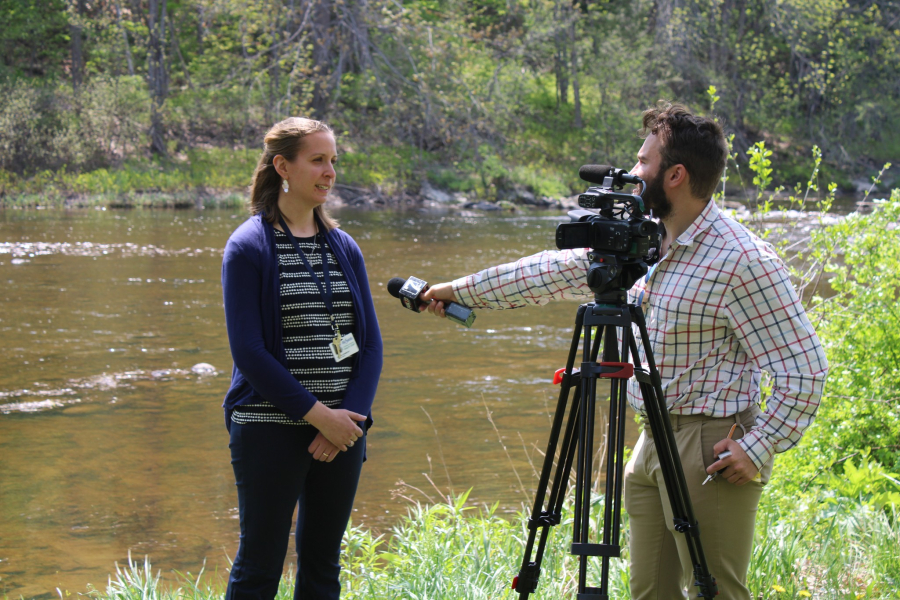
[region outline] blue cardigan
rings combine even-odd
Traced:
[[[230,430],[232,412],[235,406],[268,400],[294,420],[300,420],[317,401],[316,397],[301,385],[288,370],[282,336],[281,310],[279,291],[279,268],[275,243],[274,227],[256,214],[233,231],[225,247],[222,270],[222,280],[227,331],[234,364],[231,385],[224,399],[226,426]],[[367,416],[366,427],[372,424],[371,409],[382,367],[382,341],[374,309],[363,258],[359,247],[349,235],[338,228],[325,233],[326,238],[345,276],[352,296],[356,328],[353,334],[361,351],[353,356],[353,369],[340,407]],[[320,221],[318,230],[325,231]]]

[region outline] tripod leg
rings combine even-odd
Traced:
[[[585,358],[595,362],[600,346],[600,337],[591,345],[591,328],[582,328],[586,305],[579,308],[568,360],[553,424],[533,510],[529,523],[529,535],[519,575],[514,579],[513,588],[525,599],[536,590],[542,559],[549,536],[550,527],[559,523],[567,485],[577,450],[587,448],[589,454],[592,444],[583,442],[585,435],[582,428],[585,420],[580,418],[584,410],[582,401],[585,383],[579,370],[573,370],[574,360],[577,353],[579,335],[584,332],[584,348]],[[564,438],[559,449],[559,458],[546,510],[542,510],[543,501],[547,493],[547,486],[557,447],[562,417],[567,405],[568,393],[571,388],[573,392]],[[535,555],[535,560],[531,560],[538,528],[540,537]],[[580,508],[576,499],[575,514],[580,515]],[[576,498],[585,496],[576,491]],[[588,487],[587,502],[591,500]],[[577,524],[574,533],[577,540]],[[593,417],[588,420],[593,426]],[[576,523],[580,522],[576,515]]]
[[[596,402],[596,374],[582,369],[582,382],[579,409],[579,426],[578,455],[576,471],[576,483],[573,532],[573,546],[587,544],[589,536],[593,455],[594,421]],[[587,555],[581,554],[579,562],[579,580],[578,589],[580,594],[585,594],[588,560]],[[591,328],[586,325],[584,339],[584,355],[585,363],[589,362],[590,336]],[[597,340],[599,345],[603,337],[600,332]]]
[[[606,476],[603,544],[610,545],[620,539],[622,486],[624,471],[624,449],[625,427],[626,385],[618,379],[610,379],[609,418],[607,444],[607,472]],[[606,345],[603,357],[604,362],[618,362],[620,354],[616,350],[617,333],[615,326],[607,326],[606,335]],[[608,596],[609,556],[603,556],[601,566],[601,596]],[[627,350],[623,339],[622,355],[626,355]]]
[[[578,312],[569,354],[566,365],[566,374],[563,378],[557,405],[531,516],[528,523],[529,533],[521,567],[518,576],[514,578],[512,587],[524,600],[536,590],[542,560],[549,534],[549,528],[559,523],[561,508],[576,446],[574,438],[575,426],[578,420],[578,402],[568,402],[570,390],[574,387],[573,399],[581,396],[581,380],[577,372],[573,372],[573,368],[583,321],[585,307],[581,306]],[[567,405],[569,409],[565,435],[560,450],[558,464],[546,510],[543,508],[558,443],[560,432]],[[540,530],[540,538],[534,560],[531,559],[538,530]]]
[[[655,364],[641,307],[631,305],[632,318],[638,326],[649,370],[636,369],[636,377],[639,382],[647,417],[650,425],[672,512],[676,531],[684,534],[694,572],[695,584],[698,588],[698,597],[711,598],[718,594],[715,578],[710,574],[700,540],[699,526],[694,515],[689,491],[685,479],[667,408],[664,403],[665,396],[661,384],[661,379]],[[640,364],[638,348],[631,328],[624,334],[636,364]]]
[[[603,307],[585,318],[586,339],[589,335],[588,325],[602,326],[595,347],[604,346],[603,362],[596,363],[596,354],[586,356],[581,368],[582,388],[582,409],[579,420],[579,457],[572,552],[580,557],[578,600],[605,600],[609,599],[608,588],[609,559],[619,557],[621,486],[623,472],[624,434],[625,380],[631,376],[631,366],[610,359],[618,359],[616,325],[622,322],[621,311],[614,310],[620,317],[612,318],[608,312],[610,307]],[[610,414],[607,437],[606,471],[607,477],[606,490],[607,494],[601,543],[588,543],[590,517],[592,460],[593,456],[594,412],[596,405],[596,387],[598,378],[610,378]],[[588,561],[591,556],[601,557],[601,587],[586,587]],[[585,342],[585,353],[588,346]]]

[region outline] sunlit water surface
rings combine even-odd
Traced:
[[[166,578],[173,570],[225,572],[238,544],[237,503],[221,406],[231,367],[221,302],[220,269],[224,241],[245,216],[239,211],[10,211],[0,212],[0,445],[0,596],[51,597],[60,589],[83,593],[89,582],[102,589],[116,562],[147,556]],[[523,504],[531,505],[557,395],[550,379],[566,359],[577,306],[573,301],[513,311],[480,312],[471,330],[406,310],[385,291],[389,278],[414,275],[435,283],[552,247],[560,212],[507,215],[364,212],[343,209],[337,216],[363,249],[385,344],[385,362],[374,410],[375,421],[352,520],[384,532],[407,510],[410,501],[393,493],[401,480],[437,499],[440,493],[471,491],[472,503],[498,504],[512,519]],[[201,362],[214,366],[217,375],[193,370]],[[405,487],[403,497],[426,500],[419,492]],[[629,443],[637,433],[629,418]]]

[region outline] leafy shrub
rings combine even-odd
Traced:
[[[835,293],[834,297],[816,302],[810,313],[827,351],[830,367],[827,390],[818,418],[819,426],[813,438],[833,454],[847,454],[871,447],[872,457],[891,471],[900,470],[900,368],[900,310],[897,305],[900,292],[900,224],[900,191],[895,189],[889,201],[880,202],[877,210],[868,215],[854,214],[811,234],[811,258],[824,265],[830,277],[828,283]]]
[[[101,78],[92,78],[77,95],[69,87],[28,85],[21,82],[0,87],[0,169],[19,174],[32,174],[46,170],[76,172],[100,168],[119,163],[141,144],[149,101],[143,82],[137,77]]]

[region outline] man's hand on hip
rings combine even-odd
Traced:
[[[732,455],[715,462],[707,468],[707,473],[712,474],[720,470],[726,469],[718,476],[737,486],[743,485],[753,480],[758,475],[759,471],[753,462],[737,441],[730,439],[723,439],[714,446],[714,452],[716,456],[726,451],[730,451]]]

